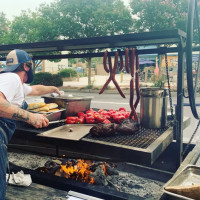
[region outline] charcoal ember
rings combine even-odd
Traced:
[[[36,169],[36,170],[44,172],[50,174],[54,174],[60,167],[60,165],[55,162],[51,161],[47,161],[44,166],[45,167],[40,167]]]
[[[116,130],[119,125],[117,124],[112,123],[110,124],[102,124],[104,123],[100,124],[102,123],[95,125],[90,129],[90,134],[93,136],[110,136],[115,134]]]
[[[90,177],[95,179],[94,180],[94,181],[96,185],[104,185],[104,186],[108,185],[108,183],[106,179],[106,175],[105,175],[103,170],[102,167],[103,166],[98,166],[94,172],[90,174]]]
[[[53,161],[51,161],[50,160],[46,162],[44,166],[45,166],[45,167],[50,169],[51,168],[55,168],[59,165],[55,162]]]
[[[124,134],[132,134],[136,133],[139,129],[139,124],[132,119],[125,119],[117,128],[117,130],[116,128],[117,133]]]
[[[74,159],[65,158],[63,159],[61,164],[64,165],[66,165],[68,167],[72,165],[72,166],[76,165],[77,161],[78,160]]]
[[[99,165],[102,166],[103,164],[103,162],[97,162],[95,163],[96,162],[92,163],[92,164],[89,169],[93,172],[94,172]]]
[[[108,165],[106,165],[106,170],[107,174],[111,176],[112,175],[119,175],[118,169],[117,171],[115,168],[114,168]]]

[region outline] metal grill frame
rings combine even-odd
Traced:
[[[96,149],[101,149],[101,156],[102,156],[104,152],[108,156],[110,156],[110,158],[115,158],[117,159],[140,164],[145,164],[152,165],[155,161],[161,154],[169,145],[173,140],[173,127],[168,127],[170,128],[156,130],[160,135],[150,144],[145,148],[137,147],[136,147],[129,145],[119,144],[107,141],[104,141],[107,139],[96,139],[98,138],[92,139],[92,137],[87,137],[87,136],[82,139],[83,141],[92,143],[96,145]],[[183,128],[186,128],[190,123],[190,118],[184,117],[183,122]],[[155,130],[151,129],[147,129],[146,132],[151,131],[157,132]],[[110,150],[106,148],[109,146]],[[128,135],[126,138],[129,139]]]
[[[96,149],[101,149],[100,154],[101,152],[101,155],[105,154],[110,157],[114,159],[119,160],[136,163],[141,164],[148,164],[152,165],[159,156],[167,147],[173,140],[173,128],[171,127],[165,131],[153,142],[146,148],[133,147],[133,146],[126,145],[108,142],[100,140],[89,138],[86,137],[82,139],[83,141],[95,144],[95,152],[97,155]]]
[[[41,137],[36,135],[44,131],[44,130],[28,128],[29,127],[21,127],[21,129],[17,129],[11,141],[11,145],[16,144],[19,146],[16,148],[24,150],[29,149],[33,152],[49,154],[61,157],[64,155],[68,155],[72,153],[80,154],[80,157],[93,157],[115,161],[129,162],[139,164],[152,165],[173,140],[173,127],[171,127],[166,130],[154,141],[146,148],[139,148],[117,143],[95,140],[91,138],[84,137],[79,141],[75,141],[63,139],[59,139],[47,137]],[[183,122],[183,128],[186,128],[190,123],[190,118],[184,117]]]

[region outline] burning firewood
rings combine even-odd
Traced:
[[[65,158],[61,161],[62,160],[49,161],[45,163],[44,167],[41,167],[37,169],[41,172],[56,175],[54,176],[59,176],[64,177],[68,179],[73,179],[78,181],[87,182],[85,183],[103,185],[105,186],[108,185],[110,181],[108,177],[113,175],[117,175],[119,174],[117,170],[109,164],[104,162],[93,162],[88,160],[76,159],[69,159]]]

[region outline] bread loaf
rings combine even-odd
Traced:
[[[37,103],[32,103],[28,104],[28,108],[26,109],[31,110],[35,109],[45,106],[45,103],[43,102],[35,102]]]
[[[58,107],[58,104],[54,103],[50,103],[48,104],[45,105],[50,109],[53,109]]]
[[[38,112],[44,111],[48,112],[49,111],[49,107],[45,105],[45,106],[40,107],[40,108],[34,109],[31,111]]]
[[[200,184],[196,185],[198,184],[193,184],[195,185],[185,186],[171,186],[165,187],[165,190],[176,194],[181,195],[185,197],[188,197],[196,200],[200,200]]]

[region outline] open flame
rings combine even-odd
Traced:
[[[78,159],[76,163],[70,162],[72,161],[68,161],[64,164],[61,164],[60,167],[61,167],[60,170],[56,175],[61,174],[59,175],[63,176],[68,179],[74,179],[78,181],[87,182],[85,183],[93,184],[95,183],[95,179],[89,175],[94,171],[92,170],[95,165],[95,163],[90,162],[92,161],[86,160]],[[106,171],[106,164],[102,163],[102,170],[105,175],[107,174]]]
[[[44,167],[40,167],[36,170],[38,170],[43,173],[53,174],[52,175],[64,177],[68,179],[74,179],[74,180],[83,182],[91,184],[103,185],[107,185],[110,180],[106,179],[110,176],[114,175],[118,175],[118,171],[116,169],[115,171],[115,166],[114,164],[100,161],[95,161],[79,159],[74,159],[65,158],[61,159],[58,159],[50,161],[50,160],[45,163]]]

